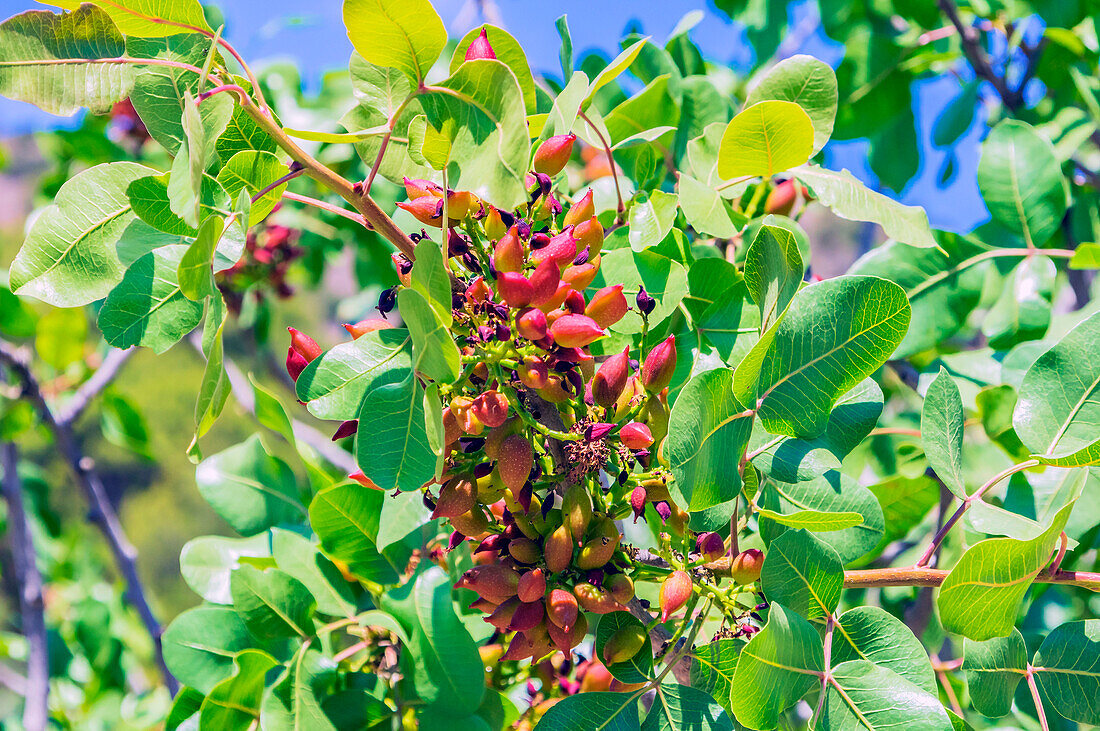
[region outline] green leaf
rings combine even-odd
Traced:
[[[217,536],[202,536],[191,540],[182,548],[180,556],[180,568],[183,579],[192,590],[206,601],[217,604],[231,604],[230,583],[230,572],[242,565],[239,560],[243,557],[256,558],[271,556],[269,538],[265,533],[247,538],[232,538]]]
[[[562,14],[556,21],[555,24],[561,40],[561,45],[559,55],[560,63],[564,79],[573,77],[573,47],[570,32],[568,26],[566,15]]]
[[[290,444],[296,447],[296,439],[294,434],[292,422],[283,405],[275,393],[262,385],[251,372],[248,377],[252,387],[253,400],[256,419],[261,425],[280,435]]]
[[[617,611],[600,616],[595,632],[594,653],[602,662],[606,643],[615,633],[624,628],[633,627],[645,634],[646,638],[644,644],[633,657],[628,660],[606,666],[610,674],[624,683],[642,683],[650,680],[653,673],[653,653],[652,644],[643,624],[629,612]]]
[[[1088,269],[1100,269],[1100,244],[1092,243],[1080,243],[1075,250],[1073,256],[1068,263],[1068,268],[1081,270]]]
[[[767,100],[778,100],[796,103],[806,112],[812,123],[814,132],[813,154],[821,149],[831,136],[837,109],[838,97],[837,80],[832,68],[822,61],[811,56],[798,54],[785,59],[770,68],[764,76],[752,87],[745,101],[746,108]]]
[[[253,647],[255,641],[238,615],[229,607],[200,606],[183,612],[166,628],[162,638],[164,660],[170,671],[180,683],[207,694],[220,682],[230,677],[233,671],[233,658],[235,653]]]
[[[186,687],[181,688],[173,701],[172,706],[165,721],[165,731],[176,731],[186,721],[192,719],[197,723],[197,716],[205,696],[194,688]]]
[[[371,427],[357,432],[355,444],[356,461],[366,476],[384,491],[389,492],[395,489],[406,491],[416,490],[435,477],[437,457],[432,449],[426,427],[424,404],[424,391],[419,382],[411,373],[401,382],[374,385],[364,398],[359,415],[360,423]]]
[[[781,604],[811,620],[822,621],[836,609],[843,589],[843,566],[837,552],[804,530],[799,529],[787,531],[771,542],[766,553],[760,577],[761,585],[769,602]]]
[[[932,142],[938,147],[949,147],[954,145],[959,138],[963,136],[970,127],[973,121],[977,110],[981,85],[979,79],[974,81],[964,84],[957,95],[950,100],[936,119],[932,131]]]
[[[830,414],[827,427],[822,434],[811,439],[801,439],[784,436],[774,437],[761,430],[754,430],[749,447],[753,464],[774,479],[783,482],[794,482],[814,479],[831,470],[839,469],[843,459],[865,439],[877,423],[883,408],[883,393],[875,381],[869,377],[839,399]]]
[[[475,644],[453,609],[450,578],[437,567],[418,575],[416,581],[390,591],[382,597],[381,605],[402,623],[409,639],[406,662],[411,668],[411,681],[418,697],[426,703],[455,716],[474,713],[481,704],[484,693],[484,667]]]
[[[191,69],[150,64],[146,67],[136,67],[141,70],[136,76],[130,98],[135,110],[145,125],[151,137],[173,155],[177,154],[185,136],[182,119],[188,96],[195,98],[203,90],[199,88],[200,75]],[[201,68],[211,49],[211,39],[200,34],[183,33],[159,38],[127,37],[126,52],[130,57],[154,59]],[[213,117],[235,114],[235,106],[226,93],[205,99],[199,107],[200,116],[211,121],[210,128],[214,130]]]
[[[676,217],[678,199],[676,195],[660,191],[654,191],[647,196],[640,196],[640,200],[632,205],[629,217],[628,239],[631,247],[636,253],[657,245],[666,237],[671,230]]]
[[[424,528],[434,530],[431,520],[431,511],[425,506],[422,494],[414,491],[387,496],[382,506],[379,531],[377,537],[378,546],[383,550],[392,544],[402,541],[411,534]]]
[[[966,675],[967,685],[973,705],[983,716],[1000,717],[1010,714],[1015,691],[1018,685],[1025,677],[1028,666],[1028,653],[1022,634],[1014,627],[1007,637],[991,639],[983,642],[964,640],[964,660],[962,668]]]
[[[1007,276],[999,296],[983,322],[982,329],[991,347],[997,350],[1007,350],[1022,342],[1042,339],[1050,326],[1057,268],[1050,258],[1042,256],[1024,258]]]
[[[212,216],[203,220],[196,238],[188,247],[180,259],[177,272],[180,290],[186,298],[198,302],[205,298],[217,294],[213,277],[213,258],[223,230],[223,221],[218,217]]]
[[[868,489],[878,500],[884,516],[885,533],[876,548],[881,550],[888,544],[905,537],[918,524],[939,501],[940,493],[939,484],[923,474],[915,478],[900,476],[872,485]]]
[[[197,467],[195,479],[200,492],[217,513],[242,535],[255,535],[275,525],[300,521],[305,512],[297,497],[297,488],[293,473],[285,462],[267,453],[256,434],[243,442],[203,460]]]
[[[764,333],[783,316],[802,282],[804,268],[794,235],[787,229],[763,224],[759,229],[747,252],[744,267],[744,278],[749,295],[756,304],[760,312],[760,332]]]
[[[667,438],[663,447],[665,457],[676,480],[676,485],[690,511],[697,511],[732,500],[740,491],[741,481],[737,468],[737,460],[747,443],[752,425],[752,412],[735,398],[732,388],[733,372],[725,367],[697,374],[681,390],[672,407]]]
[[[415,85],[419,85],[440,55],[447,42],[447,33],[442,20],[429,0],[343,0],[343,17],[349,38],[356,51],[366,60],[375,65],[400,69]]]
[[[394,68],[387,68],[369,63],[353,51],[349,67],[354,92],[358,103],[339,122],[350,131],[388,129],[392,118],[393,131],[379,167],[379,174],[396,183],[400,183],[403,176],[416,177],[431,177],[431,169],[423,159],[413,159],[414,148],[423,153],[414,143],[414,136],[424,136],[426,124],[420,102],[413,96],[415,88],[404,74]],[[367,136],[356,136],[355,149],[367,165],[374,165],[381,149],[382,135],[378,133]]]
[[[196,441],[207,433],[220,414],[232,389],[223,361],[223,335],[227,312],[221,297],[208,299],[209,305],[207,310],[202,339],[202,350],[207,360],[195,408],[195,417],[196,431],[192,442],[188,450],[189,459],[196,462],[201,457]]]
[[[699,648],[693,653],[690,674],[692,687],[709,694],[729,711],[733,686],[733,680],[740,652],[746,641],[730,638],[721,638]]]
[[[597,74],[589,86],[588,93],[581,105],[582,110],[587,108],[599,90],[616,79],[620,75],[630,67],[638,56],[649,37],[645,37],[639,40],[624,50]]]
[[[1100,725],[1100,709],[1096,702],[1100,695],[1100,620],[1090,619],[1065,623],[1054,629],[1047,637],[1035,655],[1034,660],[1038,682],[1057,712],[1066,718],[1085,724]]]
[[[232,677],[221,682],[213,688],[202,704],[199,719],[200,727],[223,729],[227,731],[247,731],[258,719],[264,690],[266,673],[278,664],[272,656],[260,650],[249,649],[239,652],[234,659],[237,671]]]
[[[882,511],[874,495],[852,478],[832,469],[815,479],[793,483],[770,480],[762,487],[762,498],[757,502],[766,509],[789,514],[795,511],[817,511],[829,513],[856,513],[861,519],[858,525],[848,528],[820,533],[815,538],[835,549],[843,563],[849,563],[864,556],[874,548],[883,535],[885,522]],[[765,515],[759,525],[763,539],[769,543],[787,529]]]
[[[121,63],[57,63],[62,60],[75,59],[97,60],[118,58],[126,55],[123,36],[103,11],[93,6],[74,3],[75,12],[56,14],[48,11],[34,10],[21,13],[0,24],[0,94],[9,98],[31,103],[50,113],[68,117],[84,107],[96,114],[108,113],[115,102],[123,100],[130,92],[138,66]]]
[[[1075,499],[1060,510],[1047,530],[1034,539],[993,538],[981,541],[967,550],[941,586],[937,601],[941,621],[945,629],[976,641],[1006,636],[1012,631],[1023,599],[1036,575],[1048,563],[1075,502]]]
[[[376,385],[404,380],[411,368],[411,340],[407,330],[391,328],[367,333],[353,340],[339,344],[314,359],[299,376],[295,384],[297,398],[306,403],[311,414],[321,419],[345,421],[358,418],[363,397]]]
[[[776,174],[806,163],[812,155],[814,146],[814,128],[811,119],[798,104],[787,101],[770,100],[757,103],[747,107],[730,122],[723,135],[718,153],[718,176],[725,180],[745,176],[769,178]]]
[[[186,92],[182,101],[182,118],[183,138],[172,166],[172,173],[168,182],[168,196],[171,210],[192,228],[198,228],[203,196],[204,178],[214,159],[216,140],[224,130],[231,116],[233,104],[231,99],[225,95],[213,97],[200,107],[191,93]]]
[[[724,239],[731,238],[737,231],[723,200],[713,187],[696,179],[686,172],[680,172],[677,185],[678,202],[688,223],[699,233]]]
[[[234,105],[232,116],[223,133],[216,142],[215,150],[222,161],[227,161],[239,152],[247,150],[265,151],[274,153],[278,152],[278,146],[274,139],[256,123],[244,108],[239,105]]]
[[[232,200],[237,198],[241,190],[247,190],[253,196],[288,173],[290,169],[273,153],[261,151],[243,151],[235,154],[218,173],[217,178]],[[250,214],[251,223],[255,225],[264,219],[279,202],[286,188],[285,182],[265,194],[252,203]]]
[[[410,276],[410,286],[424,297],[443,323],[449,327],[453,321],[451,285],[448,270],[444,261],[441,246],[426,237],[416,245],[414,252],[415,263]]]
[[[203,304],[185,298],[177,281],[177,272],[189,248],[181,245],[162,247],[145,254],[127,270],[122,280],[109,294],[100,310],[97,324],[108,343],[120,349],[138,345],[148,347],[159,353],[166,351],[199,324],[203,316]]]
[[[148,225],[159,231],[176,236],[197,237],[198,229],[191,226],[172,211],[168,193],[170,175],[166,174],[141,177],[131,182],[127,188],[127,194],[134,213]],[[203,179],[200,201],[200,218],[204,219],[214,216],[223,216],[229,213],[230,199],[216,179],[206,174]]]
[[[276,731],[337,731],[337,727],[328,716],[322,706],[322,700],[331,694],[336,676],[334,663],[308,644],[302,644],[299,648],[278,680],[265,694],[261,707],[260,728]]]
[[[924,399],[921,422],[921,437],[928,460],[936,474],[952,493],[961,500],[966,500],[967,492],[962,467],[962,455],[965,417],[959,389],[945,368],[941,366],[939,373],[929,386]]]
[[[202,7],[197,0],[90,0],[93,4],[103,9],[122,33],[127,36],[150,37],[159,37],[194,31],[213,32],[206,20]],[[49,0],[48,4],[68,9],[77,9],[82,0]]]
[[[1087,467],[1100,465],[1100,439],[1072,454],[1060,457],[1050,457],[1043,455],[1033,455],[1034,458],[1045,464],[1062,467]]]
[[[433,380],[445,383],[453,383],[459,376],[461,369],[460,354],[448,326],[436,309],[421,293],[414,289],[402,288],[398,294],[398,307],[412,337],[413,369]]]
[[[313,627],[312,619],[317,603],[304,584],[278,569],[259,570],[247,565],[234,570],[231,575],[230,586],[234,609],[241,617],[253,635],[261,639],[312,635]]]
[[[458,43],[450,63],[449,73],[453,74],[464,61],[466,53],[473,40],[477,38],[483,29],[486,33],[496,59],[508,66],[516,78],[522,91],[527,115],[537,113],[537,98],[535,81],[523,49],[517,40],[504,29],[486,23],[469,30]]]
[[[802,510],[786,514],[780,513],[761,507],[757,512],[761,518],[766,519],[785,526],[815,532],[826,532],[837,531],[861,525],[863,524],[863,516],[856,512],[826,512],[814,510]]]
[[[126,193],[127,187],[133,180],[154,173],[152,169],[130,162],[103,163],[81,172],[62,185],[51,204],[35,220],[10,268],[10,287],[15,294],[32,296],[57,307],[70,307],[84,305],[106,296],[123,278],[124,269],[115,247],[131,227],[149,229],[143,223],[137,222]]]
[[[537,134],[538,140],[544,140],[554,135],[570,133],[577,119],[581,104],[589,86],[588,77],[582,71],[578,71],[569,77],[569,81],[555,99],[550,111],[546,116],[545,122]],[[535,130],[533,125],[530,133],[535,136]]]
[[[395,567],[376,549],[375,541],[379,527],[379,513],[384,498],[380,491],[349,482],[329,487],[317,493],[309,507],[310,522],[328,556],[348,564],[350,571],[358,577],[379,583],[389,583],[397,579]]]
[[[719,704],[707,694],[692,687],[671,683],[663,683],[656,688],[656,697],[648,715],[642,725],[642,731],[681,731],[689,728],[695,731],[734,731],[735,727],[733,722]]]
[[[309,539],[289,530],[272,529],[271,552],[277,566],[282,571],[301,582],[315,599],[318,613],[336,616],[353,616],[356,608],[355,598],[348,582],[333,563],[321,553]]]
[[[556,703],[544,714],[536,727],[536,731],[575,731],[579,728],[599,729],[599,731],[638,731],[640,724],[638,714],[638,699],[634,694],[611,692],[587,692],[564,697]]]
[[[953,731],[952,723],[937,697],[914,685],[899,675],[881,666],[862,660],[851,660],[836,666],[831,672],[822,714],[815,728],[833,731],[880,731],[905,726],[930,731]]]
[[[848,611],[840,616],[834,628],[832,648],[832,663],[837,664],[845,661],[858,659],[868,661],[892,671],[928,693],[935,695],[938,691],[936,677],[926,650],[910,629],[900,620],[879,607],[873,606],[861,606]]]
[[[824,671],[823,648],[817,630],[803,618],[779,604],[772,604],[769,609],[768,622],[741,651],[733,678],[731,705],[736,718],[740,723],[753,729],[773,729],[778,726],[782,712],[796,703],[812,689],[820,685],[818,674]]]
[[[989,249],[965,238],[951,235],[943,237],[941,248],[920,248],[892,241],[876,248],[863,257],[849,270],[850,274],[879,276],[896,282],[905,289],[912,308],[911,326],[895,357],[901,358],[936,347],[963,327],[971,313],[978,304],[994,263],[983,256]]]
[[[1050,142],[1024,121],[1004,120],[996,125],[982,144],[982,153],[978,168],[978,185],[994,222],[1021,238],[1028,247],[1041,246],[1047,242],[1060,225],[1067,207],[1068,190],[1059,161]]]
[[[613,284],[622,284],[624,297],[633,302],[642,286],[656,301],[654,309],[649,316],[649,323],[658,323],[670,316],[679,306],[688,291],[688,273],[682,264],[651,250],[637,252],[624,248],[603,252],[599,272],[589,290]],[[630,335],[641,333],[643,329],[643,320],[637,309],[632,309],[610,329],[616,332]]]
[[[792,172],[797,179],[809,187],[818,201],[829,208],[838,216],[852,221],[868,221],[878,224],[890,238],[915,247],[934,247],[938,244],[932,234],[925,211],[918,206],[907,206],[867,188],[847,170],[835,171],[808,164],[797,167]]]
[[[448,186],[457,189],[468,190],[502,208],[511,209],[527,201],[525,178],[529,160],[530,145],[522,91],[511,70],[502,62],[488,59],[464,62],[450,77],[430,87],[419,98],[428,123],[451,142],[451,158],[456,169],[448,168]]]
[[[828,425],[830,411],[840,397],[878,369],[892,354],[902,340],[909,324],[910,310],[904,291],[894,283],[873,277],[841,276],[808,286],[795,295],[785,317],[777,324],[773,343],[762,359],[759,386],[761,397],[756,414],[770,433],[799,437],[814,437],[823,433]]]
[[[1096,343],[1100,341],[1100,314],[1095,314],[1078,324],[1055,345],[1040,356],[1029,368],[1021,383],[1013,421],[1016,432],[1027,449],[1048,458],[1069,457],[1092,445],[1097,439],[1096,424],[1100,423],[1100,360],[1094,357]]]

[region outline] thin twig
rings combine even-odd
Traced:
[[[625,211],[625,207],[620,188],[616,164],[613,157],[612,151],[608,142],[599,130],[589,118],[582,112],[578,112],[578,116],[585,122],[596,136],[603,147],[610,166],[615,188],[617,199],[617,215],[615,221],[616,225],[622,223],[624,219],[623,215]]]
[[[122,367],[136,352],[136,348],[132,346],[121,350],[112,348],[96,371],[77,389],[62,409],[57,409],[56,418],[59,423],[66,426],[73,425],[94,398],[113,381]]]
[[[920,587],[939,587],[950,573],[946,570],[923,567],[915,568],[892,568],[853,570],[845,571],[844,588]],[[1057,570],[1053,572],[1048,568],[1039,572],[1031,582],[1038,584],[1052,584],[1073,586],[1095,590],[1100,590],[1100,573]]]
[[[37,567],[35,546],[29,527],[23,499],[22,488],[17,471],[18,451],[15,443],[5,443],[0,446],[0,465],[3,469],[3,493],[8,509],[8,532],[11,538],[15,581],[19,588],[21,624],[28,645],[26,681],[23,694],[24,698],[23,725],[28,731],[41,731],[46,728],[48,717],[49,676],[47,634],[45,625],[42,577]]]
[[[0,363],[7,365],[22,387],[22,396],[33,406],[42,422],[54,436],[58,450],[69,464],[77,483],[89,504],[89,519],[99,528],[109,544],[118,569],[124,580],[126,598],[138,613],[153,642],[156,661],[164,677],[169,692],[174,695],[179,685],[164,663],[161,640],[162,629],[152,610],[136,567],[137,551],[129,540],[99,476],[95,471],[93,460],[85,455],[77,443],[70,425],[59,423],[43,395],[39,384],[21,353],[6,342],[0,341]]]
[[[1029,665],[1026,675],[1028,685],[1036,710],[1037,715],[1040,725],[1042,731],[1049,731],[1049,727],[1037,685],[1034,676],[1034,669]]]
[[[291,180],[305,173],[305,168],[296,166],[287,173],[263,188],[251,197],[251,203],[255,204],[258,200],[268,193]]]
[[[415,245],[409,237],[378,205],[370,196],[363,193],[361,185],[355,185],[301,149],[277,123],[247,99],[241,99],[245,112],[296,162],[303,166],[311,177],[353,205],[362,215],[367,224],[390,242],[410,259],[414,258]]]
[[[976,491],[963,500],[959,507],[937,532],[929,545],[915,565],[919,568],[927,565],[948,533],[974,503],[980,501],[985,493],[1000,482],[1016,473],[1041,464],[1035,459],[1030,459],[1007,468],[991,478]]]
[[[290,200],[315,207],[340,216],[364,226],[369,229],[371,228],[366,222],[361,214],[334,205],[318,199],[293,193],[288,191],[283,194],[282,198]]]
[[[1012,112],[1016,111],[1022,102],[1022,98],[1018,90],[1009,89],[1004,79],[994,71],[981,44],[978,30],[964,23],[953,0],[937,0],[937,4],[959,34],[964,54],[977,76],[987,81],[993,86],[1004,103]]]

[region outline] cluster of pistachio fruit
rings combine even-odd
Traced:
[[[448,520],[453,530],[446,551],[470,540],[474,564],[456,584],[477,594],[474,605],[497,630],[496,644],[507,645],[500,660],[541,659],[560,649],[567,658],[588,632],[587,615],[624,610],[634,597],[634,552],[624,545],[618,521],[646,516],[646,508],[681,535],[686,534],[688,515],[674,504],[668,489],[669,475],[656,458],[669,426],[668,387],[678,362],[674,335],[656,344],[638,364],[628,347],[597,362],[589,348],[632,308],[621,284],[611,284],[585,296],[599,271],[604,234],[590,189],[565,210],[554,194],[554,181],[573,154],[573,134],[548,138],[534,154],[528,203],[512,211],[500,210],[467,191],[448,190],[428,180],[404,180],[408,201],[397,204],[425,226],[440,230],[445,263],[452,282],[452,331],[464,367],[457,382],[442,386],[445,465],[441,476],[422,488],[433,517]],[[692,578],[685,570],[669,572],[660,589],[660,615],[667,622],[693,595]],[[632,628],[607,642],[603,661],[612,664],[633,656],[644,644],[644,633]],[[287,368],[294,378],[321,349],[306,335],[293,330]],[[717,533],[698,536],[698,552],[712,558],[724,555],[724,541]],[[417,263],[399,254],[393,255],[401,286],[410,286]],[[656,303],[642,288],[633,299],[640,316],[647,319]],[[386,324],[374,320],[346,326],[353,337]],[[397,301],[395,290],[385,291],[377,308],[385,315]],[[350,422],[338,430],[337,437],[355,432]],[[414,239],[430,238],[426,228]]]

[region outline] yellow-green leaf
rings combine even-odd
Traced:
[[[441,53],[447,41],[447,32],[441,19],[429,0],[344,0],[343,17],[349,38],[356,51],[370,63],[380,66],[397,68],[417,84],[422,81]]]
[[[723,180],[746,176],[769,177],[807,162],[813,152],[814,130],[812,122],[804,110],[793,102],[771,100],[758,103],[744,110],[731,121],[723,134],[718,153],[718,174]]]

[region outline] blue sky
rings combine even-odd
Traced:
[[[706,0],[638,0],[629,3],[604,0],[559,0],[553,3],[530,0],[497,0],[496,5],[504,25],[522,44],[535,71],[560,76],[558,60],[559,38],[553,22],[562,14],[567,14],[576,53],[596,48],[610,55],[618,51],[617,41],[627,27],[638,27],[662,43],[681,17],[692,10],[703,9],[706,17],[691,33],[707,58],[741,67],[752,59],[742,31],[706,5]],[[315,84],[321,72],[345,66],[351,49],[343,28],[340,0],[315,0],[309,3],[287,0],[225,0],[220,4],[226,17],[226,34],[246,59],[292,58],[298,65],[307,84]],[[974,179],[980,142],[987,129],[978,122],[950,152],[934,149],[929,141],[931,125],[948,99],[958,90],[958,82],[951,77],[919,82],[913,90],[922,149],[920,171],[900,197],[903,202],[925,206],[934,226],[951,230],[968,230],[988,218]],[[66,123],[29,105],[0,99],[0,138]],[[866,143],[858,142],[831,143],[825,150],[828,167],[846,167],[870,185],[878,185],[866,163]],[[483,21],[474,0],[433,0],[453,36]],[[803,39],[792,52],[810,53],[836,65],[843,50],[818,32],[798,36]],[[791,6],[792,25],[815,28],[811,7],[803,1]],[[0,0],[3,17],[42,5],[25,0]],[[954,157],[951,178],[940,181],[949,154]]]

